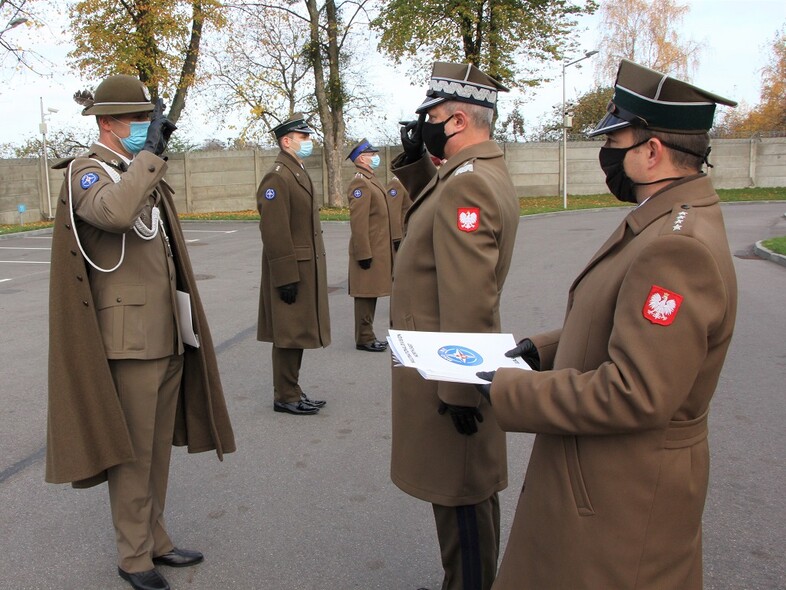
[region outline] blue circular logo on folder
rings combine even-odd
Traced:
[[[438,351],[439,356],[445,360],[455,364],[466,366],[475,366],[481,364],[483,360],[482,356],[476,352],[468,348],[454,345],[442,346]]]

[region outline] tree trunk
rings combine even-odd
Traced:
[[[337,32],[338,22],[336,6],[334,0],[327,0],[325,4],[328,36],[325,52],[320,37],[320,14],[315,0],[305,0],[310,19],[311,50],[309,55],[314,72],[315,84],[315,95],[317,99],[319,117],[322,127],[324,142],[324,156],[327,172],[327,201],[330,206],[340,206],[343,202],[343,191],[341,179],[342,151],[345,134],[345,125],[343,117],[343,108],[344,98],[340,75],[339,50]],[[328,76],[326,83],[324,65],[327,60]]]
[[[188,91],[193,84],[200,50],[200,46],[204,21],[204,14],[202,8],[201,0],[194,0],[192,3],[193,11],[192,30],[189,45],[185,56],[177,89],[167,116],[174,123],[178,120],[184,108]]]

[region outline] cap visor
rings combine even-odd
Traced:
[[[598,123],[595,129],[587,133],[587,137],[594,137],[603,134],[609,133],[626,127],[631,125],[631,123],[618,117],[611,113],[607,113],[605,117]]]
[[[437,105],[442,103],[446,101],[447,99],[443,97],[427,97],[424,101],[414,112],[419,115],[427,111]]]

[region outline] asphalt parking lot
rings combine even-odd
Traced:
[[[297,417],[273,412],[269,345],[255,340],[261,247],[257,225],[238,222],[185,222],[184,229],[213,336],[239,450],[219,462],[213,453],[189,455],[182,449],[174,449],[167,509],[168,526],[177,545],[204,550],[205,562],[193,568],[164,571],[174,589],[313,590],[439,588],[441,571],[431,507],[400,492],[389,480],[390,414],[390,356],[354,350],[352,301],[346,291],[348,223],[325,222],[333,343],[326,349],[305,351],[300,383],[309,395],[329,401],[317,417]],[[752,255],[754,241],[786,233],[785,203],[725,204],[724,212],[739,282],[738,324],[710,414],[711,480],[704,521],[705,589],[772,590],[786,588],[786,517],[782,493],[786,483],[786,314],[783,310],[786,268]],[[0,530],[0,589],[122,589],[130,587],[116,575],[114,540],[105,486],[80,491],[43,482],[46,433],[47,333],[50,233],[39,232],[0,239]],[[560,325],[570,282],[627,212],[617,209],[522,217],[512,267],[502,297],[503,328],[518,338]],[[510,486],[501,496],[504,546],[533,439],[532,435],[508,435]],[[387,333],[388,299],[379,300],[376,335]]]

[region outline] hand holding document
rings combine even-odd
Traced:
[[[524,370],[530,370],[529,366],[520,358],[507,358],[504,353],[517,345],[512,334],[486,333],[463,333],[390,330],[387,340],[396,365],[414,368],[426,379],[473,384],[482,384],[488,382],[477,377],[476,371],[494,371],[500,368],[518,368]]]

